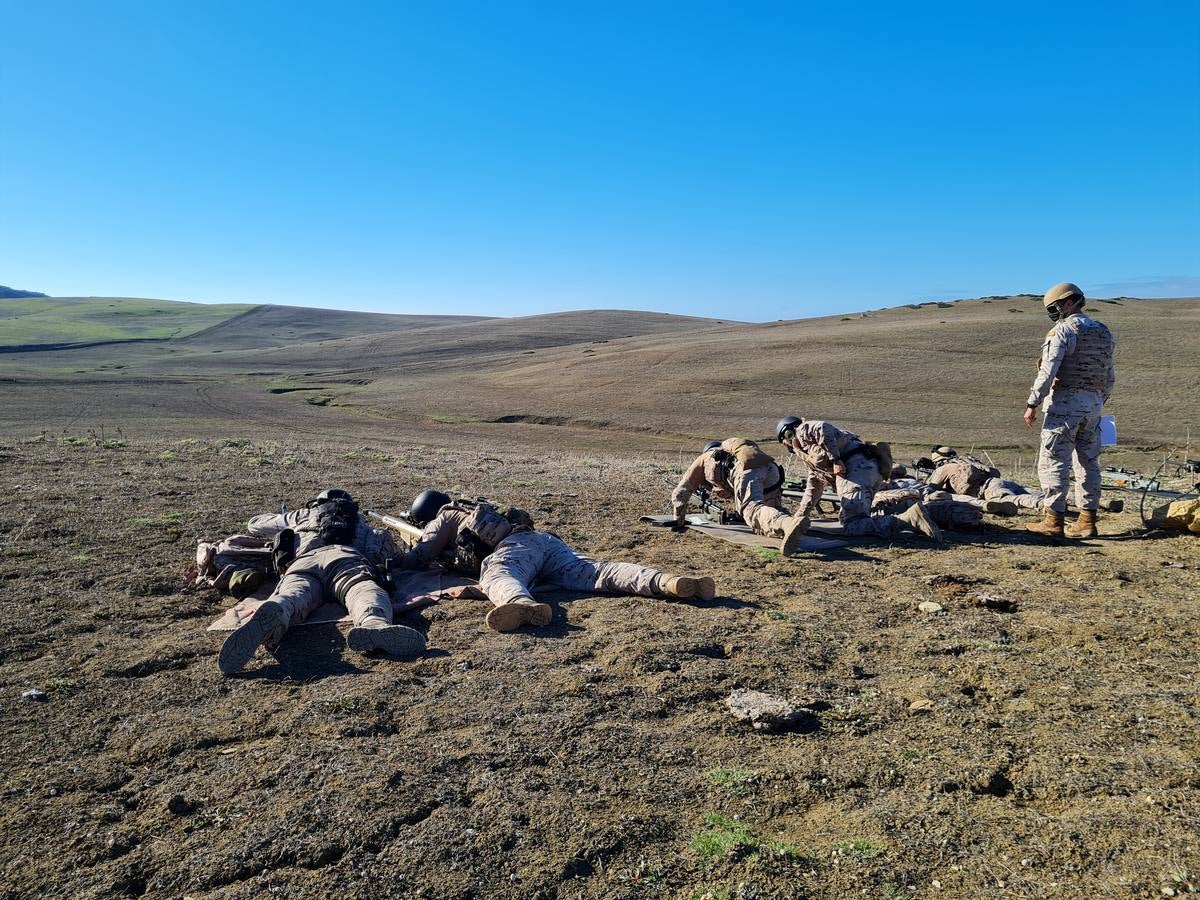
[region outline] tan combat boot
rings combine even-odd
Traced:
[[[923,504],[918,501],[914,503],[905,511],[895,516],[895,518],[905,523],[915,530],[940,544],[944,541],[940,528],[933,522]]]
[[[526,625],[541,627],[549,624],[553,617],[552,609],[548,604],[538,603],[531,598],[524,598],[492,608],[484,620],[488,627],[498,632],[509,632]]]
[[[288,625],[287,613],[278,601],[269,599],[260,605],[249,619],[232,632],[225,640],[218,655],[218,667],[223,674],[230,675],[240,672],[254,655],[260,645],[277,645]]]
[[[1043,518],[1038,522],[1026,526],[1027,531],[1055,538],[1062,538],[1064,534],[1064,514],[1046,508],[1043,513]]]
[[[801,542],[811,523],[807,516],[796,517],[794,515],[785,528],[782,543],[782,555],[789,557],[798,554],[801,550]]]
[[[372,616],[350,629],[347,635],[347,644],[351,650],[362,653],[378,650],[392,656],[413,655],[424,651],[426,643],[425,636],[419,631],[410,627],[391,624],[382,618]]]
[[[984,502],[984,510],[992,515],[1007,516],[1016,516],[1018,509],[1015,503],[1011,501],[995,500],[988,500]]]
[[[706,601],[714,600],[716,593],[714,580],[710,577],[698,577],[666,575],[661,580],[659,590],[664,597],[678,599],[698,599]]]
[[[1081,510],[1076,521],[1062,530],[1066,537],[1074,539],[1081,539],[1096,538],[1098,534],[1097,523],[1098,518],[1096,510]]]

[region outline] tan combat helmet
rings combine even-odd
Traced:
[[[1073,283],[1067,282],[1056,284],[1044,294],[1044,306],[1048,307],[1057,302],[1075,299],[1081,300],[1085,299],[1083,291],[1078,286]]]

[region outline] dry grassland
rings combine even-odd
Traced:
[[[1061,547],[1026,537],[1013,519],[954,535],[946,549],[868,541],[833,557],[792,559],[638,525],[639,514],[666,509],[662,478],[704,435],[766,430],[781,411],[824,414],[900,440],[902,457],[940,440],[985,442],[1008,470],[1031,463],[1019,415],[1044,317],[1000,301],[887,312],[867,319],[743,326],[691,322],[656,335],[620,337],[632,319],[557,321],[554,331],[511,324],[506,348],[487,355],[480,322],[370,338],[334,367],[251,355],[217,363],[193,346],[193,366],[114,351],[0,356],[0,585],[0,802],[0,896],[560,898],[1149,898],[1196,889],[1200,872],[1200,689],[1196,681],[1200,556],[1195,538],[1142,533],[1136,513],[1104,517],[1101,540]],[[486,630],[480,603],[456,600],[428,610],[412,623],[428,632],[429,653],[408,662],[354,655],[335,627],[294,628],[275,659],[261,654],[239,679],[217,674],[218,638],[203,631],[232,599],[182,588],[195,541],[240,530],[249,516],[335,484],[351,489],[367,506],[395,512],[428,485],[525,505],[543,526],[592,555],[715,576],[720,594],[712,604],[556,594],[550,626],[503,636]],[[1099,307],[1123,348],[1116,410],[1125,430],[1154,445],[1176,434],[1172,415],[1195,422],[1197,370],[1187,342],[1200,302]],[[737,687],[764,690],[807,706],[812,713],[791,733],[757,733],[732,720],[723,701]],[[1152,468],[1158,454],[1127,449],[1110,459]]]

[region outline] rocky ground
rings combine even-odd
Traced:
[[[833,557],[794,559],[637,525],[638,515],[664,509],[667,457],[611,452],[567,454],[549,438],[537,452],[436,448],[410,436],[364,448],[350,437],[300,445],[231,436],[129,438],[9,435],[0,447],[0,631],[0,896],[383,896],[443,898],[754,897],[762,898],[1176,897],[1200,887],[1200,692],[1196,686],[1200,548],[1195,538],[1141,533],[1136,514],[1105,517],[1102,539],[1062,547],[1023,537],[1012,520],[992,520],[978,533],[954,535],[945,549],[866,542]],[[222,678],[215,665],[220,638],[203,630],[232,600],[182,589],[196,539],[238,531],[249,516],[333,484],[349,488],[368,506],[395,511],[430,483],[518,503],[573,545],[595,555],[714,575],[720,594],[711,604],[558,594],[551,626],[502,636],[486,630],[480,602],[452,601],[423,612],[430,650],[415,661],[364,658],[348,651],[333,625],[293,629],[275,660],[262,654],[240,678]],[[737,689],[763,690],[802,710],[786,731],[757,731],[732,717],[725,700]]]

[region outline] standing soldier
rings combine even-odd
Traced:
[[[855,536],[897,537],[905,530],[916,531],[940,543],[942,534],[919,501],[898,515],[871,515],[874,494],[882,487],[885,475],[890,478],[892,467],[890,449],[884,444],[871,444],[827,422],[788,416],[777,422],[777,438],[789,451],[801,457],[810,470],[797,515],[806,517],[819,501],[826,486],[833,484],[839,497],[839,519],[846,533]]]
[[[1100,418],[1115,383],[1114,339],[1108,327],[1082,313],[1085,300],[1082,290],[1071,282],[1053,286],[1043,297],[1048,317],[1056,323],[1048,333],[1042,349],[1037,376],[1028,399],[1024,417],[1025,424],[1032,429],[1039,404],[1044,410],[1038,469],[1043,495],[1044,519],[1026,528],[1037,533],[1054,537],[1090,538],[1097,536],[1097,513],[1101,492],[1099,456],[1101,449]],[[1076,522],[1063,531],[1072,462],[1075,470],[1077,507],[1081,510]]]
[[[783,471],[777,462],[754,442],[740,438],[731,438],[724,441],[711,441],[689,467],[679,481],[672,495],[672,509],[677,522],[684,524],[689,500],[698,489],[708,486],[716,498],[735,501],[738,513],[746,524],[757,534],[783,539],[783,553],[790,556],[796,552],[809,523],[808,518],[794,517],[782,507]]]

